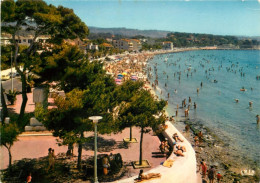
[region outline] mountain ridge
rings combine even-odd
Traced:
[[[110,33],[114,35],[125,35],[123,36],[131,37],[139,35],[146,36],[144,37],[159,38],[166,37],[168,33],[172,32],[171,31],[157,30],[147,30],[131,29],[123,27],[119,28],[103,28],[91,26],[89,26],[90,33]]]
[[[113,35],[120,35],[128,37],[132,37],[140,35],[145,37],[158,38],[162,38],[166,37],[168,33],[174,33],[175,31],[158,30],[152,29],[144,30],[127,28],[123,27],[113,28],[104,28],[92,26],[89,26],[90,34],[92,33],[94,34],[105,33],[109,33]],[[203,33],[197,33],[183,32],[181,33],[194,34],[201,34],[219,36],[233,36],[238,38],[239,39],[254,39],[260,41],[260,36],[251,36],[233,35],[218,35]]]

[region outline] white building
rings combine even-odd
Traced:
[[[138,51],[142,48],[141,41],[136,39],[121,39],[119,40],[113,40],[113,43],[112,43],[114,47],[121,50],[134,51]]]
[[[98,45],[94,45],[93,43],[89,43],[88,45],[87,43],[86,49],[89,50],[94,50],[98,51],[99,49]]]
[[[16,42],[20,45],[24,45],[29,46],[30,44],[33,40],[33,35],[23,35],[19,36],[15,36],[15,38]],[[6,45],[10,45],[12,41],[12,36],[9,34],[2,34],[1,37],[1,45],[6,46]],[[49,36],[41,35],[37,37],[35,41],[38,42],[42,43],[46,43],[46,39],[47,40],[51,37]]]
[[[162,42],[163,49],[168,50],[173,50],[173,43],[169,41],[164,41],[166,42]]]

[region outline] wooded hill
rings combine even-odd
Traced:
[[[241,37],[233,36],[215,35],[209,34],[187,33],[175,32],[156,30],[140,30],[136,29],[118,28],[107,28],[89,27],[90,31],[89,39],[108,38],[112,38],[116,39],[127,38],[152,38],[155,43],[166,41],[170,41],[173,42],[174,46],[177,47],[203,46],[219,46],[226,45],[239,46],[239,48],[252,48],[260,45],[260,41],[252,37]]]

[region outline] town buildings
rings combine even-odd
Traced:
[[[113,40],[112,44],[113,44],[114,47],[120,50],[134,51],[138,51],[142,48],[141,41],[136,39],[121,39],[119,40]]]

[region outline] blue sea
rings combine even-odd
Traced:
[[[157,55],[149,61],[148,66],[151,69],[149,82],[153,83],[156,79],[157,72],[159,86],[156,91],[157,95],[161,98],[168,100],[169,104],[167,110],[170,116],[175,115],[177,103],[181,107],[184,98],[188,104],[188,98],[191,97],[192,103],[189,116],[191,119],[209,128],[225,142],[232,150],[237,152],[242,156],[250,158],[260,164],[260,127],[256,122],[256,115],[260,113],[260,80],[256,80],[256,76],[260,74],[260,50],[199,50]],[[178,116],[184,116],[184,110],[180,109]],[[194,109],[193,104],[195,101],[198,107]],[[240,91],[243,87],[246,91]],[[251,100],[252,106],[248,106]],[[236,98],[240,102],[235,102]],[[199,87],[199,93],[196,92]]]

